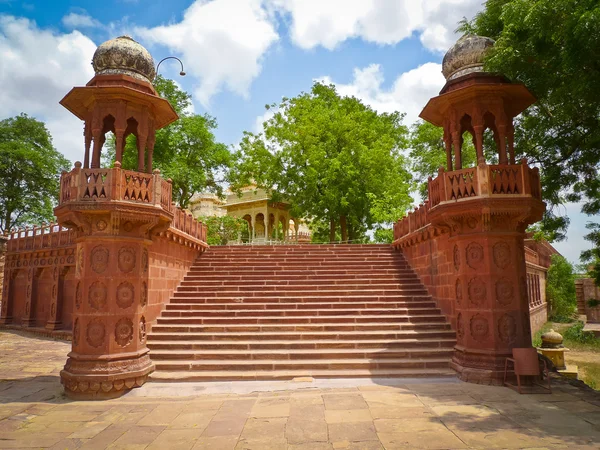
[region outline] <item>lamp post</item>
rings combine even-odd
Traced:
[[[186,74],[184,70],[183,64],[181,60],[179,58],[172,56],[168,56],[170,57],[163,58],[157,65],[156,69],[156,73],[158,76],[158,71],[160,66],[163,61],[170,59],[174,59],[178,61],[181,65],[180,77],[181,76],[185,76]]]

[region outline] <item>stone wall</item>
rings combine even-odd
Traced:
[[[592,278],[578,278],[576,281],[576,289],[577,295],[578,313],[581,315],[585,315],[588,323],[600,323],[600,305],[596,306],[590,305],[590,300],[600,300],[600,288],[597,286]]]
[[[73,315],[76,302],[87,299],[87,293],[77,291],[76,266],[75,255],[77,246],[73,234],[67,230],[49,227],[39,235],[32,231],[15,233],[7,246],[7,253],[1,255],[0,264],[4,264],[4,255],[6,263],[1,272],[4,281],[1,306],[0,325],[8,326],[12,328],[26,328],[39,333],[63,336],[73,328]],[[172,228],[153,237],[148,254],[149,279],[147,321],[152,325],[191,265],[201,252],[185,232]],[[62,233],[62,239],[54,239],[57,235]]]
[[[177,235],[170,233],[162,233],[153,239],[152,245],[149,249],[149,275],[147,319],[150,328],[155,321],[177,287],[182,280],[197,257],[202,253],[198,250],[178,242]]]
[[[455,302],[456,293],[453,283],[453,273],[454,269],[448,239],[448,234],[441,234],[432,239],[427,238],[429,233],[433,233],[433,229],[428,226],[423,229],[423,239],[401,250],[414,271],[418,274],[422,282],[436,301],[438,306],[451,323],[454,330],[456,325]]]

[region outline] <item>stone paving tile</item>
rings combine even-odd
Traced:
[[[459,383],[411,383],[395,386],[373,384],[346,388],[309,388],[290,385],[290,390],[267,391],[244,394],[199,394],[195,392],[188,397],[177,397],[175,385],[163,391],[170,395],[164,397],[143,395],[143,388],[123,398],[99,402],[70,401],[63,396],[58,374],[64,363],[69,344],[46,340],[41,347],[40,340],[0,331],[0,448],[103,449],[107,448],[252,450],[257,449],[322,450],[345,449],[352,450],[469,448],[480,449],[508,448],[549,449],[597,449],[600,441],[600,402],[586,391],[570,385],[553,386],[553,394],[521,395],[507,388]]]

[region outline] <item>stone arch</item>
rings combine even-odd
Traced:
[[[243,230],[241,238],[242,242],[251,242],[253,233],[252,216],[249,214],[245,214],[242,218],[247,224],[246,234]]]
[[[254,237],[257,238],[264,238],[266,237],[265,233],[266,229],[265,224],[265,217],[263,213],[258,213],[255,217],[255,222],[254,229],[255,227]]]

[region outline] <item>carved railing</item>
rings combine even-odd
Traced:
[[[394,226],[394,240],[399,239],[429,224],[428,217],[429,210],[445,203],[468,201],[472,198],[510,196],[528,196],[541,201],[541,191],[539,170],[528,166],[525,159],[520,164],[512,165],[481,165],[471,168],[447,172],[441,167],[435,179],[428,178],[428,194],[429,200],[401,219]]]
[[[63,172],[60,184],[61,188],[59,206],[71,202],[96,202],[121,201],[158,206],[167,211],[172,212],[171,199],[171,183],[160,176],[160,172],[156,170],[151,174],[121,169],[118,164],[116,168],[82,168],[79,161],[71,172]]]
[[[56,224],[51,223],[43,225],[20,229],[8,234],[7,252],[11,252],[28,251],[50,249],[74,245],[76,236],[75,231],[68,229]]]
[[[174,214],[172,223],[171,224],[171,228],[180,231],[193,237],[201,241],[206,242],[207,226],[193,217],[191,214],[173,205],[173,210]]]

